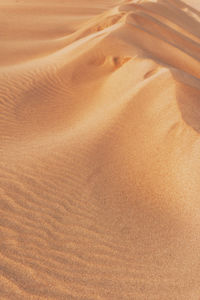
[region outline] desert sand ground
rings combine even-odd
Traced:
[[[200,0],[160,0],[132,1],[104,0],[0,0],[0,192],[0,299],[28,299],[132,300],[199,300],[200,296]]]

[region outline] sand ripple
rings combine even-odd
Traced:
[[[28,1],[0,0],[0,34],[1,38],[0,57],[0,240],[0,299],[74,299],[181,300],[200,300],[200,187],[199,183],[200,169],[200,83],[200,1],[162,0],[124,1],[112,0]]]

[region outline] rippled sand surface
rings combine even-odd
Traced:
[[[136,1],[100,0],[0,0],[0,253],[0,299],[27,300],[60,299],[73,300],[200,300],[200,0],[152,0]]]

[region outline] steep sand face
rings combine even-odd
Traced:
[[[24,1],[0,0],[0,156],[0,299],[119,299],[140,300],[200,300],[200,295],[200,122],[200,3],[195,0],[120,1],[114,0],[32,0]]]

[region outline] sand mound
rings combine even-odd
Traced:
[[[0,299],[97,299],[200,300],[200,187],[199,183],[200,165],[200,3],[194,0],[121,1],[115,0],[33,0],[0,0],[1,35],[0,62],[0,177]]]

